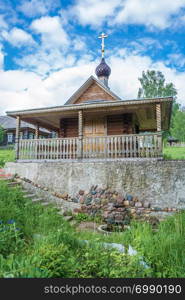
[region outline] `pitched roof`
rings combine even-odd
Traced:
[[[114,93],[99,80],[94,77],[95,76],[90,76],[86,82],[70,97],[64,105],[74,104],[79,97],[88,89],[93,82],[94,82],[107,93],[112,96],[115,100],[121,100],[121,98]]]
[[[5,130],[10,129],[15,129],[16,127],[16,119],[9,116],[0,116],[0,126],[2,126]],[[35,129],[35,126],[26,122],[22,121],[20,123],[20,128],[28,128]],[[41,131],[48,132],[49,134],[49,131],[45,129],[41,128]]]

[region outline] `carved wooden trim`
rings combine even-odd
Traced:
[[[83,111],[81,110],[79,111],[78,112],[78,129],[79,139],[78,154],[78,158],[82,158],[83,156]]]
[[[17,161],[19,158],[19,148],[20,132],[20,123],[21,121],[20,116],[16,116],[16,129],[15,144],[15,157]]]
[[[35,127],[35,139],[38,139],[39,137],[39,128],[40,128],[38,123]]]
[[[161,104],[159,103],[157,104],[156,105],[156,115],[157,127],[157,131],[161,131]]]

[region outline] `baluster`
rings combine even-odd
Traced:
[[[118,146],[117,144],[118,142],[117,137],[114,137],[114,142],[115,154],[115,158],[117,158],[118,152],[117,154],[118,148],[117,150]]]
[[[88,138],[88,146],[89,144],[88,149],[89,147],[88,152],[88,158],[91,158],[92,157],[93,145],[93,139],[92,138]]]
[[[112,159],[113,155],[113,141],[111,136],[110,141],[110,156]]]
[[[83,138],[83,152],[84,158],[87,158],[87,138],[85,138],[87,137]]]
[[[128,145],[128,136],[125,137],[126,143],[126,156],[127,158],[129,154]]]
[[[157,137],[158,136],[154,135],[154,157],[157,157]]]
[[[30,160],[32,160],[32,156],[34,152],[33,149],[33,143],[31,139],[30,142],[28,146],[29,147],[29,151],[30,155],[29,156]]]
[[[66,139],[66,159],[68,159],[69,151],[68,139]]]
[[[72,139],[71,148],[71,159],[74,159],[75,157],[75,149],[74,145],[75,141],[75,138]]]
[[[137,138],[135,134],[133,137],[133,156],[136,157],[137,157],[137,152],[136,148],[138,148],[136,146],[137,142]]]
[[[50,160],[52,156],[52,141],[50,138],[49,143],[49,150],[48,159]]]
[[[152,134],[150,137],[150,157],[151,157],[155,156],[153,154],[153,143],[154,137]]]
[[[148,159],[149,155],[149,146],[148,137],[149,136],[145,135],[145,140],[146,148],[145,152],[146,150],[145,157],[147,157]]]

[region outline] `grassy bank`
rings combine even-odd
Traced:
[[[164,157],[165,159],[180,160],[185,160],[185,147],[165,147],[163,151]]]
[[[184,244],[185,246],[185,213],[181,213],[160,224],[159,232],[153,232],[149,224],[136,222],[132,224],[131,229],[121,233],[113,234],[109,236],[104,236],[97,233],[83,232],[78,232],[58,214],[56,210],[52,207],[44,208],[39,204],[34,204],[28,199],[23,198],[23,194],[19,188],[8,188],[5,182],[0,181],[0,277],[149,277],[185,277]],[[101,245],[102,241],[109,242],[115,242],[123,244],[126,248],[130,245],[138,251],[138,255],[130,256],[126,254],[120,253],[116,250],[107,250]],[[140,262],[142,256],[149,268],[145,268]],[[89,240],[91,244],[86,244],[83,240]]]
[[[15,155],[15,153],[13,149],[0,149],[0,167],[3,167],[6,162],[10,161],[14,161]]]

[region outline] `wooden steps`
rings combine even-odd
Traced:
[[[36,198],[31,201],[33,202],[39,202],[43,201],[43,198]]]
[[[24,197],[22,198],[33,198],[37,196],[34,194],[26,194],[22,196]]]
[[[12,181],[11,181],[7,183],[7,186],[11,187],[12,186],[20,186],[22,184],[20,182]]]

